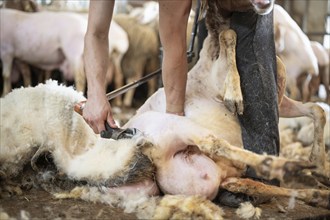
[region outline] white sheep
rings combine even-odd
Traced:
[[[0,57],[3,63],[3,68],[4,86],[2,95],[7,94],[11,89],[10,76],[12,69],[13,58],[17,58],[27,63],[48,71],[55,69],[61,69],[66,79],[76,80],[77,88],[82,91],[83,84],[80,84],[84,77],[82,66],[83,41],[87,25],[87,21],[81,16],[75,13],[63,12],[50,12],[46,11],[33,13],[28,13],[10,9],[1,9],[1,14],[0,53]]]
[[[300,28],[298,25],[283,8],[279,5],[274,5],[274,27],[275,39],[276,53],[281,59],[285,65],[287,73],[287,90],[291,98],[298,100],[303,98],[297,84],[298,79],[301,75],[305,74],[311,76],[318,76],[319,72],[317,61],[317,59],[312,49],[310,41],[307,36]]]
[[[71,88],[63,86],[58,86],[57,81],[48,81],[47,84],[41,84],[35,87],[16,89],[12,92],[1,99],[1,142],[0,151],[1,171],[4,172],[7,178],[15,176],[22,171],[24,165],[30,161],[33,168],[37,170],[36,162],[40,156],[47,152],[51,153],[57,168],[60,172],[64,172],[69,178],[77,180],[82,180],[86,179],[93,180],[94,184],[106,183],[110,185],[119,184],[123,180],[130,182],[130,176],[122,170],[123,166],[127,166],[132,172],[131,164],[135,164],[136,168],[145,163],[149,166],[149,172],[153,172],[149,159],[134,153],[139,150],[139,146],[143,146],[144,142],[139,139],[115,141],[111,139],[104,139],[94,133],[79,114],[73,111],[74,105],[78,102],[85,100],[84,96]],[[120,178],[109,181],[108,177],[115,175]],[[145,174],[142,176],[148,176],[148,169],[144,169]],[[15,123],[17,127],[12,127]],[[131,157],[127,155],[136,155]],[[99,159],[95,161],[96,156]]]
[[[74,81],[77,90],[85,92],[86,86],[86,78],[84,73],[82,60],[84,45],[84,37],[86,32],[87,24],[86,16],[71,12],[55,12],[45,11],[33,13],[27,13],[10,9],[1,9],[0,13],[2,17],[1,21],[0,46],[0,57],[3,63],[3,70],[2,72],[4,79],[3,95],[7,94],[11,89],[10,77],[14,59],[18,59],[26,63],[40,68],[49,72],[55,69],[61,69],[65,80]],[[120,64],[123,54],[128,50],[128,38],[126,33],[116,22],[112,22],[109,32],[109,53],[116,65],[116,69],[121,72],[119,62]],[[24,72],[28,71],[28,74],[23,74],[24,80],[24,86],[31,85],[31,76],[29,71],[26,66]],[[112,81],[112,73],[109,71],[107,75],[107,84]],[[10,20],[12,22],[5,22]]]

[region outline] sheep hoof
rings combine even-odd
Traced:
[[[314,171],[313,170],[312,175],[316,180],[330,188],[330,177],[324,176],[326,175],[321,174],[316,171]]]
[[[310,169],[315,169],[316,167],[316,166],[306,161],[297,161],[293,162],[286,162],[283,167],[284,174],[283,179],[285,182],[289,181],[294,178],[299,176],[302,175],[303,170]]]

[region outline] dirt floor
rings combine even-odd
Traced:
[[[117,219],[137,219],[134,214],[126,214],[121,210],[102,203],[92,203],[81,200],[67,199],[63,200],[56,199],[50,194],[41,189],[33,189],[23,192],[23,194],[19,196],[14,196],[10,198],[0,199],[0,209],[3,213],[7,213],[10,217],[18,219]],[[309,206],[301,202],[296,202],[294,209],[289,210],[287,207],[288,201],[287,199],[282,199],[280,200],[273,200],[269,203],[261,205],[262,211],[261,219],[272,219],[276,220],[291,219],[318,219],[323,220],[330,219],[330,210]],[[226,207],[222,207],[225,213],[225,219],[239,219],[235,213],[235,209]]]

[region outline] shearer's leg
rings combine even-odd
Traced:
[[[231,28],[237,33],[237,54],[236,52],[237,65],[240,76],[244,103],[244,111],[243,115],[238,115],[242,130],[242,136],[244,148],[253,152],[261,154],[266,153],[270,155],[279,155],[279,143],[278,120],[279,115],[278,108],[278,103],[276,81],[276,60],[273,29],[273,13],[266,15],[258,15],[253,11],[249,11],[242,13],[234,13],[231,19]],[[256,177],[248,168],[247,176]]]
[[[240,75],[241,87],[243,95],[244,113],[238,116],[240,123],[242,132],[242,136],[244,148],[253,152],[260,154],[266,153],[270,155],[279,155],[279,143],[278,120],[279,115],[278,108],[278,102],[276,84],[276,59],[273,28],[273,14],[272,12],[267,15],[258,15],[253,10],[245,12],[234,12],[230,21],[230,28],[234,30],[237,35],[236,58],[237,67]],[[219,195],[219,202],[225,205],[229,203],[230,204],[235,203],[235,197],[229,191]],[[253,169],[248,168],[245,175],[250,178],[258,178]],[[278,184],[278,181],[273,181],[272,184]],[[238,198],[237,202],[241,201]]]
[[[236,53],[237,65],[240,76],[244,103],[244,114],[238,116],[241,124],[244,148],[260,154],[265,153],[273,155],[279,155],[279,149],[278,116],[279,118],[276,79],[276,60],[273,31],[273,14],[263,15],[258,15],[252,11],[241,13],[234,13],[231,19],[231,28],[237,33],[237,51]]]

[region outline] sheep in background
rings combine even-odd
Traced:
[[[0,24],[1,28],[0,37],[0,55],[3,65],[3,69],[2,74],[4,78],[3,96],[11,91],[11,86],[10,77],[14,58],[20,59],[26,63],[48,71],[56,69],[62,69],[65,79],[76,79],[76,88],[82,91],[84,84],[83,85],[84,74],[82,74],[82,59],[84,35],[86,31],[87,23],[85,19],[75,13],[63,12],[50,12],[46,11],[34,13],[27,13],[11,9],[1,9],[1,15]]]
[[[159,51],[160,45],[158,37],[158,33],[154,29],[147,25],[140,24],[138,20],[128,15],[124,14],[116,14],[113,20],[119,24],[126,32],[128,36],[129,42],[129,47],[127,51],[123,57],[121,65],[123,71],[123,75],[120,75],[116,70],[115,77],[115,88],[119,88],[123,86],[125,78],[126,83],[131,83],[141,78],[145,73],[149,73],[155,71],[160,67],[159,60]],[[131,106],[135,90],[132,89],[126,93],[122,104],[121,96],[115,99],[115,105],[119,106],[123,105],[127,107]],[[148,97],[156,91],[156,79],[148,80]]]
[[[159,7],[159,3],[154,1],[148,1],[150,2],[145,2],[142,7],[137,7],[132,9],[129,13],[130,16],[135,18],[142,24],[150,24],[152,23],[157,24],[157,31],[158,29],[158,23]]]
[[[86,87],[86,79],[82,64],[82,60],[84,44],[84,38],[87,26],[87,17],[76,13],[68,12],[52,12],[46,11],[30,14],[10,9],[1,9],[1,15],[3,19],[0,19],[1,24],[0,43],[0,56],[3,63],[3,68],[4,86],[2,95],[7,94],[11,89],[10,77],[12,73],[14,58],[17,65],[22,73],[25,87],[31,85],[31,73],[28,65],[34,66],[46,71],[46,79],[50,77],[50,71],[58,69],[63,73],[63,81],[75,81],[75,85],[78,91],[85,91]],[[117,64],[121,62],[123,54],[128,50],[128,38],[126,32],[116,23],[112,22],[109,32],[110,37],[109,46],[109,53],[115,66],[117,71],[121,72],[120,65]],[[107,76],[107,84],[112,81],[112,73],[109,69]],[[13,22],[5,22],[10,19]],[[18,24],[18,28],[13,25]]]
[[[311,145],[313,141],[314,135],[313,122],[314,121],[309,118],[305,117],[301,117],[297,118],[280,118],[279,123],[279,129],[281,132],[286,130],[287,129],[293,130],[297,132],[296,133],[294,137],[290,137],[292,138],[282,137],[287,139],[289,140],[283,142],[283,144],[291,142],[297,141],[301,142],[303,146]],[[324,140],[326,147],[330,149],[330,107],[327,103],[318,102],[317,104],[322,107],[324,111],[326,116],[326,120],[324,130]]]
[[[23,81],[23,85],[26,87],[32,85],[31,82],[32,80],[30,66],[26,63],[16,58],[13,62],[13,67],[11,75],[11,83],[14,84],[18,82],[19,82],[20,76],[21,75],[22,75]],[[6,8],[13,9],[25,12],[39,12],[40,8],[37,3],[33,0],[22,0],[16,1],[8,0],[4,0],[3,4],[0,8]],[[45,76],[46,74],[46,78],[50,78],[50,72],[46,70]],[[37,78],[41,78],[43,77],[39,77]],[[41,82],[41,80],[38,81]]]
[[[109,65],[108,70],[106,76],[105,85],[106,87],[113,82],[113,78],[115,82],[115,84],[119,83],[117,81],[123,82],[123,78],[122,61],[124,56],[128,50],[129,46],[129,41],[127,32],[115,21],[112,21],[110,26],[109,35]]]
[[[305,99],[301,95],[297,84],[297,80],[302,74],[306,74],[310,76],[318,76],[319,72],[317,63],[317,59],[312,49],[310,41],[297,24],[290,16],[282,7],[278,5],[274,5],[274,27],[275,39],[276,53],[281,59],[285,65],[287,72],[287,90],[291,98],[298,100]]]
[[[329,67],[330,63],[329,60],[330,60],[328,52],[326,48],[318,42],[314,41],[311,41],[311,45],[314,52],[317,58],[319,70],[319,75],[317,76],[307,77],[303,88],[302,87],[303,93],[303,97],[307,97],[304,101],[308,101],[310,100],[312,95],[314,95],[318,92],[318,96],[329,104],[330,104],[330,75],[329,71],[330,71]],[[324,86],[325,94],[322,94],[320,90],[319,90],[321,85]]]
[[[28,12],[35,12],[40,11],[40,7],[38,5],[35,0],[13,0],[4,0],[3,3],[2,8],[9,8],[18,10]]]

